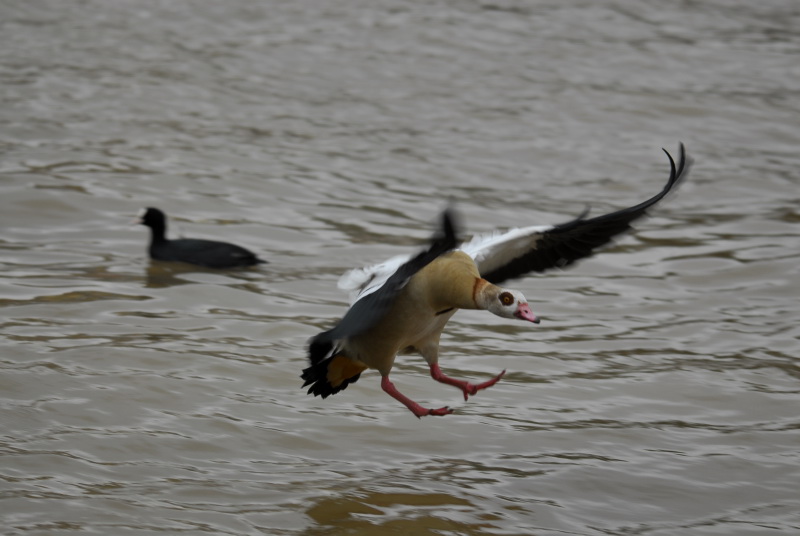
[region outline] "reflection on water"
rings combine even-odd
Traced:
[[[192,278],[192,274],[208,274],[212,279],[216,277],[228,280],[232,278],[263,277],[264,273],[259,273],[260,268],[243,268],[220,270],[200,267],[182,263],[151,261],[146,270],[146,288],[159,288],[196,283]]]
[[[796,69],[799,15],[793,2],[672,5],[650,2],[437,3],[253,3],[63,2],[37,0],[0,7],[0,74],[2,85],[0,257],[0,397],[4,535],[131,534],[793,534],[797,532],[798,402],[797,222],[798,114]],[[334,324],[348,299],[335,286],[343,270],[412,251],[428,237],[435,218],[449,200],[459,206],[468,235],[504,227],[564,222],[590,204],[593,215],[630,205],[650,196],[666,179],[661,146],[674,150],[681,140],[696,160],[690,178],[635,233],[573,269],[517,281],[543,324],[526,328],[473,312],[458,312],[442,338],[442,368],[470,379],[508,370],[500,384],[464,403],[459,392],[431,380],[421,359],[399,357],[394,380],[412,399],[453,406],[454,416],[417,420],[380,390],[377,373],[367,372],[355,386],[325,401],[305,395],[300,378],[308,337]],[[245,244],[271,262],[254,269],[218,271],[148,260],[145,232],[128,224],[139,207],[154,205],[182,217],[193,235]]]
[[[337,497],[324,499],[307,510],[306,514],[321,528],[309,530],[308,534],[326,533],[333,529],[346,532],[356,531],[360,534],[408,534],[412,533],[437,534],[443,531],[472,531],[493,527],[490,523],[475,523],[474,505],[465,500],[439,493],[374,493],[366,492],[362,495]],[[487,520],[496,517],[490,514],[483,517]]]

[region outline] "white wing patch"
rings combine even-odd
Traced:
[[[337,284],[338,288],[343,290],[349,292],[350,301],[351,305],[359,299],[380,289],[397,269],[410,259],[412,255],[398,255],[378,264],[370,266],[350,270],[341,276]]]
[[[506,231],[489,233],[475,236],[470,241],[463,244],[459,249],[474,259],[480,273],[488,273],[495,270],[536,248],[536,243],[546,231],[553,229],[553,226],[531,226],[523,228],[517,228]],[[397,269],[410,259],[412,255],[398,255],[378,264],[350,270],[341,276],[337,284],[338,288],[348,292],[351,305],[359,299],[380,289]]]
[[[491,272],[536,249],[537,243],[546,232],[554,228],[551,224],[544,226],[533,226],[522,228],[516,228],[506,231],[477,235],[468,242],[462,245],[460,249],[473,258],[481,274]]]

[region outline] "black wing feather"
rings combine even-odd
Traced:
[[[553,268],[563,268],[593,254],[596,249],[607,244],[617,236],[629,230],[632,222],[644,216],[647,210],[667,195],[683,178],[690,164],[685,157],[684,145],[680,144],[679,161],[677,167],[670,153],[664,150],[670,162],[670,176],[667,183],[660,193],[638,205],[593,218],[586,219],[588,210],[575,219],[556,226],[545,232],[536,243],[536,247],[502,266],[482,275],[488,281],[495,284],[533,272],[541,272]]]

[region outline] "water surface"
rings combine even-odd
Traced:
[[[800,11],[795,2],[459,2],[317,2],[31,1],[0,6],[0,168],[2,276],[0,283],[1,524],[6,535],[130,534],[413,535],[796,534],[800,529],[798,241],[800,144]],[[442,366],[451,375],[480,381],[507,368],[503,382],[464,403],[459,392],[431,381],[421,357],[400,358],[392,378],[404,392],[427,406],[454,406],[455,415],[418,420],[381,391],[375,372],[325,402],[299,388],[306,340],[341,317],[348,299],[335,286],[342,271],[419,248],[448,199],[460,207],[467,233],[566,221],[591,204],[594,215],[635,204],[660,190],[669,172],[661,146],[674,153],[682,140],[696,161],[689,179],[629,236],[573,269],[518,280],[542,324],[525,326],[477,312],[457,313],[442,339]],[[150,263],[145,256],[146,231],[128,224],[141,206],[158,206],[172,216],[172,233],[234,241],[271,260],[259,269],[216,272]]]

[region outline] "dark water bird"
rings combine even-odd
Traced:
[[[662,191],[640,204],[597,217],[587,218],[587,212],[575,219],[558,225],[532,226],[478,236],[459,246],[454,215],[450,210],[444,212],[440,229],[426,249],[413,256],[398,256],[378,265],[349,271],[339,282],[340,288],[353,292],[352,305],[336,326],[313,337],[308,348],[309,366],[300,374],[309,393],[324,398],[337,393],[356,381],[367,368],[380,372],[382,390],[406,406],[416,417],[452,414],[449,407],[429,409],[403,395],[388,378],[396,357],[399,352],[418,351],[427,362],[433,380],[461,389],[464,399],[497,383],[506,371],[480,384],[452,378],[442,371],[438,364],[440,336],[447,322],[459,308],[486,310],[498,316],[539,324],[522,292],[498,286],[503,282],[530,273],[566,267],[592,254],[617,236],[629,230],[631,223],[645,215],[647,210],[664,198],[685,176],[689,167],[681,143],[678,165],[665,149],[670,165],[669,179]]]
[[[208,268],[220,269],[251,266],[268,262],[259,258],[252,252],[240,246],[225,242],[202,239],[183,238],[170,240],[166,237],[167,217],[162,211],[157,208],[150,207],[141,210],[136,222],[151,228],[151,240],[148,250],[149,256],[153,259],[161,261],[181,262]]]

